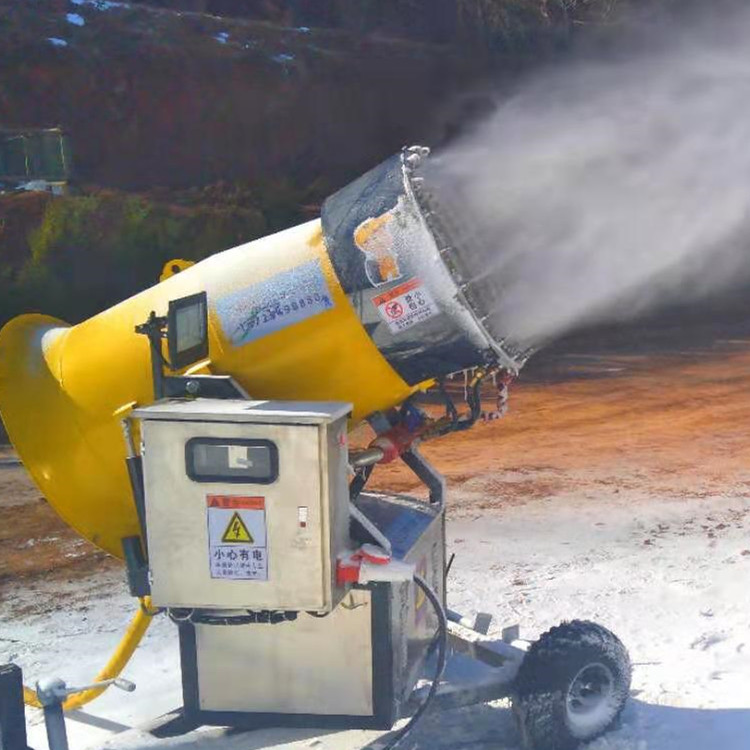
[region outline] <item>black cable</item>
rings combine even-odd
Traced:
[[[438,389],[439,393],[443,399],[446,409],[446,416],[451,420],[451,424],[454,425],[458,422],[459,417],[458,412],[453,401],[450,397],[446,390],[444,378],[439,378],[437,381]]]
[[[434,698],[444,673],[447,661],[447,651],[448,629],[447,618],[443,606],[436,594],[420,576],[414,575],[414,582],[424,593],[431,604],[438,618],[438,628],[433,643],[437,643],[438,651],[436,672],[427,695],[417,710],[405,725],[392,736],[384,746],[370,746],[379,750],[393,750],[412,732],[425,713]]]
[[[452,553],[445,569],[444,577],[445,577],[446,581],[448,577],[454,561],[456,556],[456,553]]]
[[[474,421],[478,419],[481,413],[481,392],[482,380],[480,377],[472,388],[472,395],[470,403],[471,415]]]
[[[190,609],[186,610],[178,609],[171,609],[167,612],[171,620],[177,624],[183,624],[187,622],[194,624],[218,626],[232,626],[254,624],[268,624],[273,625],[295,620],[297,620],[298,612],[261,610],[257,611],[246,610],[246,615],[215,615]]]
[[[476,422],[481,414],[481,396],[480,392],[481,386],[481,377],[472,387],[467,397],[467,402],[469,406],[469,414],[458,420],[458,422],[451,427],[451,431],[458,432],[470,429]]]
[[[457,417],[457,411],[454,405],[446,391],[443,384],[438,381],[438,390],[446,401],[447,416],[451,417],[451,422],[440,430],[437,434],[441,436],[455,432],[464,431],[470,429],[477,421],[481,415],[481,387],[484,375],[480,375],[476,379],[470,390],[468,391],[466,400],[469,408],[469,413],[461,417]],[[452,405],[452,410],[448,407],[448,403]]]

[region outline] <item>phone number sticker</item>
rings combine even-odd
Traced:
[[[314,260],[278,274],[264,281],[218,299],[216,310],[224,333],[236,347],[269,335],[333,308],[334,303],[319,261]]]

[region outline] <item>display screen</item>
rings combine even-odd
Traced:
[[[201,345],[206,335],[205,326],[205,317],[201,304],[196,304],[176,311],[175,322],[177,352],[182,353],[191,350]]]
[[[168,344],[170,369],[176,371],[192,365],[208,356],[207,315],[207,297],[206,292],[196,294],[170,301],[168,315]]]
[[[188,476],[196,482],[224,482],[269,484],[278,478],[278,449],[272,441],[214,438],[193,438],[186,444],[186,467]]]

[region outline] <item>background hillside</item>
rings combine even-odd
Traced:
[[[75,322],[156,281],[163,263],[174,257],[198,258],[313,217],[325,196],[406,143],[443,144],[457,134],[466,122],[489,110],[500,87],[510,84],[532,66],[546,63],[577,45],[622,35],[653,22],[654,9],[667,3],[631,3],[613,0],[393,0],[161,0],[150,3],[101,0],[0,0],[0,127],[63,127],[70,136],[75,166],[74,188],[69,196],[0,193],[0,323],[19,312],[39,309]]]

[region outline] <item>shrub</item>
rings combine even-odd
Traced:
[[[90,195],[61,197],[49,203],[40,224],[29,235],[30,258],[14,281],[6,279],[5,283],[13,288],[3,298],[9,300],[0,310],[0,320],[21,309],[27,311],[39,309],[72,321],[83,319],[156,282],[164,264],[175,257],[197,261],[215,252],[265,234],[266,224],[261,212],[253,208],[177,207],[156,203],[142,196],[103,192]]]

